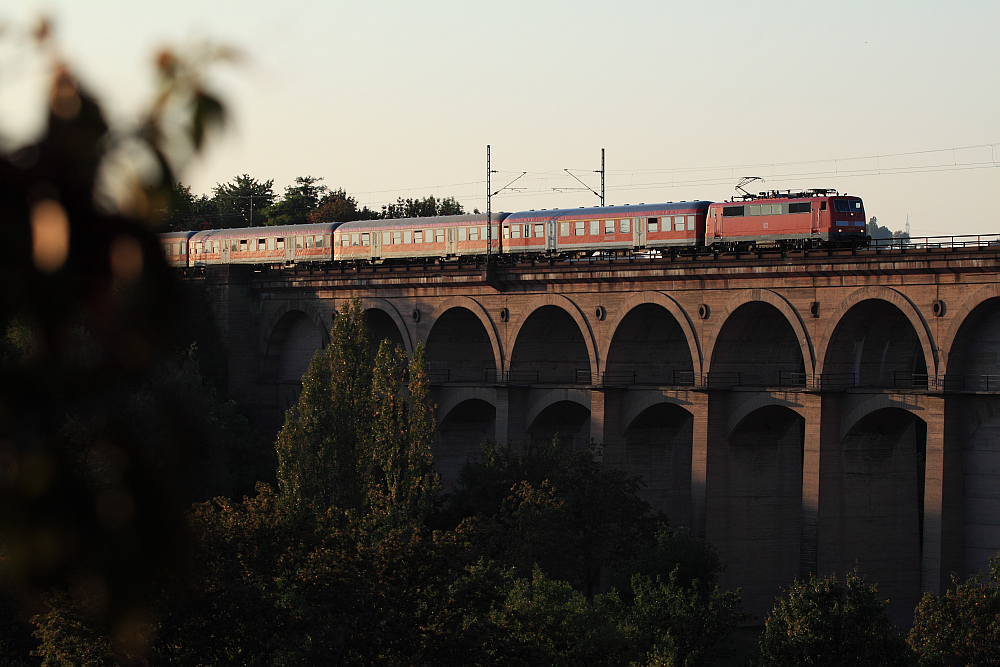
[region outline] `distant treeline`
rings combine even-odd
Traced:
[[[431,195],[421,199],[398,198],[396,203],[384,205],[378,211],[365,206],[359,207],[356,198],[339,189],[334,190],[320,183],[324,179],[310,176],[296,177],[294,185],[286,187],[281,197],[273,192],[273,179],[260,181],[244,173],[225,183],[216,184],[211,195],[195,195],[189,186],[177,183],[171,193],[169,206],[163,211],[166,229],[172,231],[213,229],[254,226],[300,224],[464,214],[464,207],[453,197],[437,198]]]

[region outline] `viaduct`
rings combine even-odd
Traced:
[[[741,588],[746,610],[764,618],[781,588],[807,573],[841,573],[857,566],[890,602],[890,614],[905,627],[922,591],[943,592],[953,572],[964,576],[986,568],[1000,541],[1000,245],[979,245],[834,251],[780,252],[497,264],[449,262],[370,266],[337,265],[289,268],[214,266],[188,278],[204,282],[229,349],[230,394],[254,407],[263,425],[275,429],[299,393],[299,379],[314,351],[324,346],[338,307],[360,297],[376,335],[411,349],[420,342],[426,346],[440,431],[434,457],[446,484],[454,483],[459,465],[486,438],[512,443],[558,437],[566,444],[601,443],[603,462],[643,476],[649,502],[717,547],[726,565],[723,584]]]

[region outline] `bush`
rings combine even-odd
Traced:
[[[855,571],[847,574],[842,584],[835,576],[820,578],[811,575],[808,581],[795,581],[789,589],[787,598],[779,599],[767,620],[760,644],[759,666],[764,667],[799,667],[805,665],[832,667],[863,665],[892,667],[912,664],[912,656],[885,613],[885,601],[879,598],[876,586],[867,584],[861,575]]]

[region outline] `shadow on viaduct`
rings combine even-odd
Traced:
[[[365,277],[328,270],[205,275],[230,351],[231,391],[275,422],[297,398],[300,378],[314,351],[324,346],[335,310],[350,298],[361,298],[376,337],[390,339],[409,350],[425,344],[439,426],[434,459],[447,485],[455,481],[460,463],[486,439],[513,443],[558,438],[569,447],[601,443],[603,462],[643,476],[647,500],[718,547],[727,566],[724,584],[742,587],[747,610],[763,618],[781,588],[798,576],[844,572],[857,565],[890,601],[891,614],[904,626],[922,591],[942,591],[952,571],[964,575],[985,568],[1000,544],[1000,261],[992,255],[930,261],[912,258],[732,263],[693,268],[535,266],[509,270],[498,283],[473,269],[431,267],[401,276],[390,271]]]

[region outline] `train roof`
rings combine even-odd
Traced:
[[[333,222],[331,223],[323,223],[277,226],[266,226],[242,228],[230,228],[206,230],[197,233],[193,240],[198,241],[209,238],[222,239],[276,236],[286,236],[300,234],[322,234],[331,233],[343,223]]]
[[[341,224],[340,232],[349,231],[379,229],[390,229],[403,228],[410,229],[431,226],[453,226],[486,224],[488,217],[484,214],[465,214],[461,215],[408,218],[381,219],[353,221]],[[492,214],[492,222],[497,223],[502,221],[510,214],[505,212],[497,212]]]
[[[548,220],[568,218],[577,219],[585,218],[618,217],[653,215],[661,213],[672,213],[691,210],[702,211],[706,210],[712,202],[701,200],[694,201],[631,205],[583,207],[568,209],[555,209],[518,212],[510,215],[505,222],[536,220]]]
[[[192,236],[197,232],[190,230],[181,230],[179,231],[175,231],[159,233],[158,236],[161,240],[167,241],[182,240],[186,240]]]

